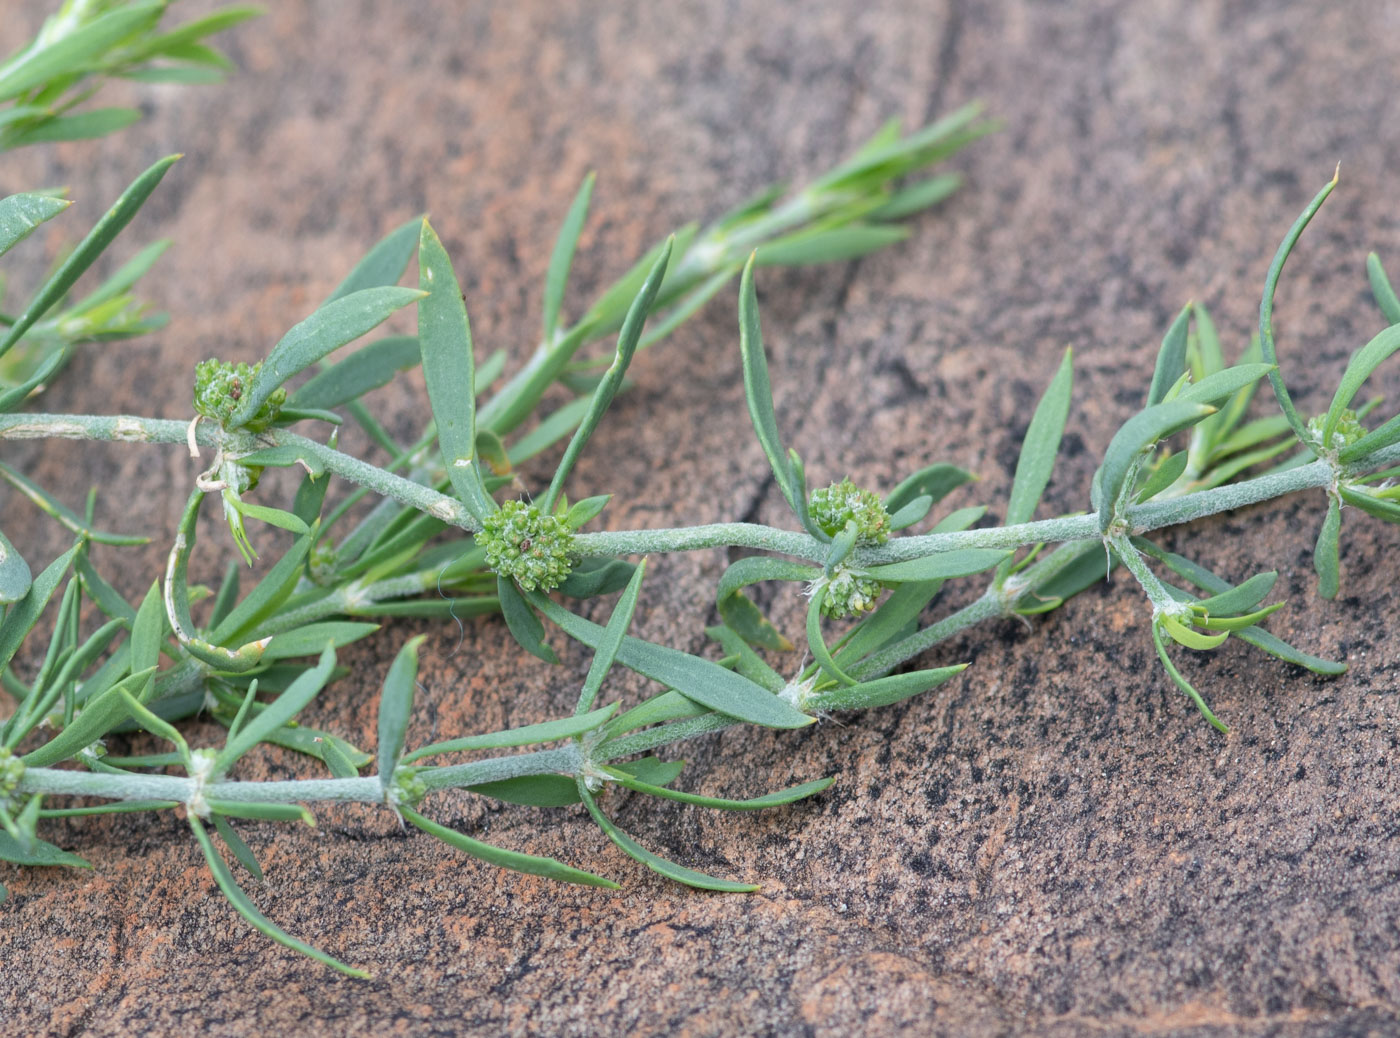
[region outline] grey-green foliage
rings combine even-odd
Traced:
[[[543,343],[494,393],[507,362],[499,351],[478,362],[458,281],[438,235],[421,219],[397,227],[242,380],[220,382],[227,399],[194,422],[18,412],[30,389],[6,397],[0,437],[47,435],[187,444],[213,460],[192,489],[162,579],[133,604],[102,576],[88,551],[94,541],[119,545],[139,538],[97,529],[93,498],[80,510],[7,467],[3,476],[76,538],[72,547],[36,575],[1,538],[0,587],[9,605],[0,624],[0,678],[16,706],[1,730],[0,858],[25,864],[78,864],[37,836],[45,819],[112,808],[43,806],[74,794],[153,812],[182,806],[221,892],[260,933],[354,976],[360,971],[286,933],[240,887],[219,845],[255,880],[263,871],[234,821],[309,822],[303,802],[379,804],[431,839],[499,866],[599,887],[612,881],[562,862],[490,845],[429,816],[425,801],[447,788],[538,806],[580,805],[615,845],[647,867],[686,884],[727,892],[754,889],[749,880],[714,877],[657,856],[619,828],[608,813],[608,786],[705,807],[740,810],[775,807],[822,791],[829,777],[753,797],[674,790],[684,764],[657,758],[656,750],[744,723],[782,730],[808,726],[830,711],[880,708],[952,682],[967,664],[946,660],[909,672],[900,667],[979,623],[1052,610],[1121,563],[1144,589],[1150,637],[1168,675],[1213,725],[1224,728],[1168,649],[1214,650],[1232,636],[1322,674],[1341,669],[1282,642],[1260,626],[1277,610],[1272,570],[1232,583],[1152,541],[1151,531],[1300,490],[1324,490],[1330,507],[1316,556],[1324,594],[1339,584],[1340,505],[1396,522],[1400,439],[1394,419],[1367,429],[1367,406],[1352,407],[1363,384],[1400,342],[1389,328],[1355,354],[1327,413],[1311,421],[1247,419],[1254,388],[1267,376],[1286,401],[1269,320],[1273,289],[1300,221],[1268,276],[1259,345],[1229,366],[1205,308],[1188,305],[1166,333],[1141,409],[1111,438],[1081,514],[1037,519],[1053,468],[1071,410],[1072,364],[1067,350],[1032,414],[1002,524],[978,528],[986,507],[943,503],[974,477],[946,461],[919,468],[881,498],[857,474],[810,495],[804,461],[786,444],[758,320],[757,271],[767,263],[843,260],[904,235],[887,223],[947,195],[952,180],[897,181],[986,131],[971,109],[906,137],[886,127],[852,158],[785,202],[769,191],[701,231],[686,227],[648,252],[570,325],[568,278],[594,186],[590,178],[573,201],[545,277]],[[605,493],[568,501],[564,483],[620,392],[628,365],[740,273],[740,340],[748,411],[795,530],[721,523],[672,530],[589,531],[611,500]],[[422,621],[498,612],[525,650],[553,664],[552,629],[593,653],[570,714],[523,727],[424,740],[413,722],[420,636],[409,640],[382,681],[375,753],[334,732],[337,652],[391,617]],[[716,591],[718,660],[645,638],[647,553],[724,547],[759,550],[727,568]],[[169,159],[144,173],[13,322],[0,353],[36,326],[123,228],[169,167]],[[274,556],[248,587],[236,563],[215,590],[189,582],[200,512],[211,494],[249,562],[255,540]],[[433,411],[414,442],[401,443],[370,413],[365,394],[421,362]],[[805,585],[808,663],[784,666],[770,655],[793,647],[748,594],[757,584]],[[239,777],[261,742],[292,748],[319,762],[314,776],[273,786]],[[62,207],[38,194],[0,205],[0,240],[13,244]],[[375,466],[335,448],[343,409],[391,458]],[[338,353],[402,306],[418,305],[417,336],[393,335]],[[228,727],[223,746],[191,746],[174,722],[198,711]],[[567,439],[568,445],[536,501],[518,465]],[[302,473],[292,500],[269,505],[258,475],[269,466]],[[639,703],[621,703],[610,677],[621,666],[656,685]],[[134,757],[110,752],[135,728],[154,734],[171,748]],[[950,580],[981,580],[982,593],[954,610],[938,603]],[[563,601],[616,596],[607,621],[594,622]],[[617,336],[600,364],[577,356],[584,344]],[[363,488],[333,503],[327,492],[333,474]],[[1370,278],[1388,319],[1387,277],[1375,259]],[[417,290],[396,286],[418,248]],[[302,723],[317,701],[328,731]],[[356,509],[371,488],[384,500]],[[23,648],[27,670],[7,666]]]

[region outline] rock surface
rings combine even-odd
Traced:
[[[167,151],[187,154],[126,236],[127,247],[168,234],[177,245],[146,286],[174,316],[160,336],[83,352],[40,406],[186,418],[191,365],[208,354],[253,361],[330,290],[377,236],[420,211],[431,212],[463,279],[479,349],[509,348],[517,361],[533,338],[553,230],[581,176],[596,168],[595,214],[576,265],[575,305],[675,224],[716,214],[774,178],[801,179],[840,158],[891,114],[912,125],[978,97],[1006,128],[953,161],[967,188],[915,224],[910,242],[855,264],[763,276],[761,288],[781,425],[819,483],[849,474],[878,487],[939,459],[984,476],[950,503],[1002,506],[1030,408],[1070,343],[1078,381],[1065,451],[1042,515],[1084,508],[1097,455],[1144,394],[1159,336],[1184,300],[1206,301],[1231,351],[1247,342],[1266,266],[1284,229],[1341,160],[1343,182],[1291,261],[1280,296],[1280,351],[1304,410],[1323,410],[1347,355],[1380,328],[1361,266],[1372,248],[1400,269],[1394,98],[1400,94],[1400,10],[1394,3],[852,2],[819,5],[494,2],[348,6],[327,1],[280,5],[227,40],[241,71],[222,88],[129,88],[150,118],[114,140],[33,150],[5,158],[4,191],[65,181],[82,203],[24,256],[71,241],[142,167]],[[270,879],[254,896],[270,917],[376,976],[351,982],[260,938],[219,898],[195,845],[177,817],[115,816],[53,827],[51,839],[93,861],[93,872],[0,868],[0,1013],[10,1034],[947,1034],[1362,1035],[1400,1030],[1400,783],[1397,754],[1396,529],[1347,513],[1341,598],[1319,600],[1309,558],[1324,500],[1319,494],[1200,523],[1164,540],[1234,577],[1277,566],[1289,605],[1271,627],[1311,651],[1348,660],[1349,675],[1326,681],[1236,646],[1184,665],[1233,729],[1225,738],[1206,726],[1155,666],[1140,593],[1121,579],[1033,625],[992,624],[925,661],[973,661],[967,675],[924,698],[795,733],[736,732],[686,747],[693,789],[749,795],[823,774],[838,776],[828,793],[805,805],[740,818],[610,793],[609,808],[644,843],[687,864],[764,884],[757,895],[707,895],[674,886],[622,856],[579,811],[501,807],[459,794],[428,802],[432,816],[470,834],[599,870],[624,882],[620,893],[570,888],[468,862],[376,811],[324,810],[317,830],[246,826]],[[744,415],[732,289],[658,353],[644,356],[571,485],[618,495],[606,516],[615,528],[752,517],[786,522]],[[355,668],[314,714],[345,737],[372,743],[378,680],[404,638],[429,633],[414,732],[423,739],[537,720],[566,710],[587,658],[572,651],[554,671],[513,651],[498,621],[456,629],[400,621],[347,654]],[[151,549],[105,557],[125,589],[137,593],[156,571],[196,466],[179,450],[26,443],[5,453],[75,499],[95,482],[106,524],[157,533]],[[637,623],[644,637],[698,651],[711,588],[727,560],[718,552],[655,560]],[[57,552],[61,538],[9,494],[5,529],[34,559]],[[422,384],[407,379],[374,402],[404,436],[422,421]],[[303,763],[267,753],[248,774],[291,777]],[[0,38],[13,47],[51,4],[35,2]],[[799,627],[797,602],[775,604],[779,626]],[[1395,367],[1375,387],[1400,396]]]

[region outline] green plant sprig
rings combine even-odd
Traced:
[[[429,793],[452,788],[539,806],[581,803],[612,841],[638,861],[683,883],[720,890],[753,889],[657,858],[609,821],[596,796],[606,784],[711,807],[766,808],[820,791],[830,779],[742,802],[670,790],[681,769],[650,756],[653,750],[740,724],[800,728],[829,711],[883,706],[935,688],[962,672],[963,663],[898,674],[898,666],[979,623],[1050,611],[1122,563],[1148,596],[1152,641],[1168,674],[1217,728],[1222,725],[1166,652],[1168,643],[1209,651],[1233,634],[1279,657],[1327,674],[1344,668],[1296,650],[1259,627],[1275,575],[1263,572],[1235,586],[1142,536],[1154,530],[1307,489],[1324,489],[1332,505],[1317,554],[1323,592],[1335,584],[1337,519],[1342,501],[1394,522],[1400,515],[1388,482],[1400,457],[1400,420],[1367,431],[1350,405],[1364,381],[1400,344],[1392,328],[1355,353],[1327,414],[1289,424],[1299,454],[1249,481],[1238,456],[1267,441],[1274,460],[1280,429],[1241,424],[1255,385],[1267,375],[1284,397],[1264,306],[1261,356],[1226,367],[1203,308],[1187,307],[1165,336],[1144,409],[1126,421],[1106,449],[1086,514],[1035,521],[1069,411],[1072,371],[1068,353],[1036,411],[1016,472],[1004,527],[972,530],[985,509],[954,510],[923,535],[892,536],[921,522],[970,474],[940,463],[913,474],[882,499],[848,480],[811,492],[800,455],[781,443],[759,325],[752,254],[741,271],[740,322],[746,394],[758,438],[799,529],[793,531],[743,523],[610,534],[582,532],[609,498],[566,499],[563,485],[648,337],[647,318],[661,307],[665,329],[686,289],[665,287],[689,245],[678,234],[643,259],[587,327],[618,334],[608,371],[584,381],[557,318],[591,182],[569,213],[546,287],[545,347],[493,400],[479,405],[480,379],[460,291],[447,256],[426,221],[398,229],[255,369],[207,369],[206,398],[192,424],[128,417],[14,414],[0,417],[0,439],[47,437],[175,443],[214,450],[215,464],[200,476],[181,521],[165,577],[134,607],[105,582],[87,559],[94,505],[78,516],[37,486],[26,493],[77,535],[77,543],[35,577],[15,552],[0,560],[10,605],[0,626],[0,676],[19,706],[0,730],[0,858],[27,864],[81,864],[35,834],[42,818],[111,807],[44,809],[43,797],[89,796],[148,811],[182,807],[223,893],[260,932],[340,970],[357,971],[284,933],[246,898],[221,855],[216,840],[256,879],[262,871],[229,819],[308,820],[302,802],[380,802],[432,836],[499,865],[600,886],[609,882],[564,864],[487,846],[416,813]],[[443,587],[465,591],[464,608],[499,609],[522,647],[550,661],[545,621],[595,652],[573,715],[525,729],[457,738],[404,753],[416,677],[417,639],[395,659],[381,693],[377,754],[294,722],[336,674],[335,650],[375,629],[345,616],[439,615],[440,603],[400,599]],[[716,592],[718,662],[628,636],[646,568],[627,556],[725,546],[772,552],[731,565]],[[413,362],[423,363],[435,420],[417,445],[394,447],[392,467],[373,466],[286,428],[293,422],[324,419]],[[292,532],[293,544],[245,596],[232,565],[201,624],[186,576],[200,504],[217,492],[241,551],[252,552],[242,523],[253,519]],[[859,187],[866,199],[838,225],[800,232],[796,256],[840,258],[877,235],[822,237],[890,212],[886,182],[929,154],[886,134],[819,184],[814,197]],[[572,437],[540,502],[496,502],[515,464],[504,441],[555,379],[573,380],[580,399],[543,419],[549,436],[519,437],[530,448]],[[784,678],[755,649],[791,646],[744,595],[745,586],[772,580],[807,584],[809,665]],[[331,777],[256,783],[228,778],[237,761],[265,740],[317,756]],[[323,514],[330,472],[388,497],[336,545],[324,534],[346,511]],[[418,305],[419,333],[412,347],[386,339],[329,366],[324,358],[408,304]],[[21,682],[7,667],[62,586],[48,650],[32,682]],[[264,466],[301,466],[306,472],[289,510],[246,501]],[[665,689],[631,708],[596,705],[611,667],[622,664]],[[924,628],[918,622],[948,580],[992,575],[976,600]],[[225,746],[192,749],[169,720],[202,707],[229,727]],[[136,727],[170,742],[171,753],[110,758],[102,741]],[[622,592],[606,626],[583,619],[544,591],[555,587],[571,598]],[[794,209],[758,207],[757,232],[781,234],[811,216],[811,199]],[[554,742],[563,747],[462,763],[422,765],[427,758]],[[287,379],[319,365],[319,385],[341,384],[313,401],[286,390]],[[393,288],[413,238],[419,253],[419,290]],[[1286,239],[1268,279],[1266,305],[1289,250],[1330,185]],[[1394,297],[1378,259],[1368,269],[1384,314]],[[85,597],[111,620],[85,636],[80,621]],[[434,540],[452,526],[473,533],[472,546]],[[856,619],[831,645],[822,620]],[[1183,463],[1162,442],[1191,432]],[[1185,580],[1191,592],[1158,575],[1154,564]],[[27,750],[45,724],[57,733]],[[150,773],[176,765],[184,777]]]

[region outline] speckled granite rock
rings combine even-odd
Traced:
[[[185,415],[190,366],[209,352],[252,361],[326,293],[377,235],[419,211],[430,211],[462,274],[480,347],[530,343],[553,229],[583,172],[599,170],[595,217],[580,253],[577,301],[675,223],[716,212],[769,180],[819,171],[893,113],[912,123],[979,96],[1007,127],[957,161],[969,187],[898,248],[848,267],[764,276],[761,285],[781,421],[819,481],[859,472],[878,485],[931,460],[955,461],[984,475],[957,503],[1003,502],[1029,409],[1068,343],[1077,350],[1076,406],[1048,509],[1082,509],[1096,455],[1142,395],[1161,330],[1186,298],[1205,300],[1233,349],[1247,341],[1265,268],[1281,232],[1341,159],[1343,184],[1294,258],[1280,296],[1280,345],[1304,406],[1321,410],[1346,356],[1377,329],[1361,265],[1372,247],[1400,267],[1399,138],[1400,10],[1392,3],[858,2],[345,4],[285,4],[230,37],[242,74],[217,89],[131,89],[151,118],[114,141],[32,151],[4,160],[4,189],[69,181],[82,205],[42,239],[51,252],[160,153],[186,152],[126,241],[171,235],[178,245],[148,284],[175,316],[159,337],[84,352],[47,397],[46,407]],[[94,872],[0,870],[13,896],[0,910],[0,1014],[6,1034],[947,1034],[1362,1035],[1400,1030],[1400,781],[1396,767],[1395,529],[1347,516],[1342,598],[1316,599],[1309,556],[1323,502],[1311,498],[1209,521],[1168,541],[1233,575],[1276,564],[1290,605],[1273,629],[1353,667],[1328,682],[1237,647],[1189,667],[1234,731],[1217,736],[1156,671],[1139,598],[1125,581],[1090,593],[1029,631],[1011,622],[977,632],[936,657],[975,663],[964,678],[921,700],[795,734],[735,733],[687,748],[699,788],[745,794],[826,773],[839,776],[828,794],[797,808],[738,818],[615,795],[611,806],[638,837],[685,862],[765,884],[755,896],[711,896],[672,886],[621,856],[579,813],[492,806],[460,795],[431,802],[431,814],[476,835],[597,868],[625,882],[622,893],[572,889],[479,866],[371,811],[324,811],[317,830],[247,829],[270,877],[256,898],[273,918],[377,976],[350,982],[259,938],[224,904],[179,820],[115,817],[56,827],[54,839],[95,862]],[[620,402],[575,477],[577,486],[618,492],[609,520],[620,527],[783,514],[756,446],[733,435],[745,423],[731,294],[634,371],[638,386]],[[554,671],[509,650],[499,623],[456,630],[400,622],[348,654],[356,669],[315,712],[348,737],[371,740],[378,678],[406,636],[430,632],[415,731],[429,737],[539,719],[564,707],[587,660],[575,651]],[[46,444],[6,450],[51,483],[102,485],[108,523],[170,532],[194,468],[182,452]],[[694,649],[721,553],[656,560],[638,620],[645,637]],[[6,530],[39,557],[61,541],[7,495]],[[404,433],[422,419],[422,386],[406,380],[376,402]],[[108,560],[130,591],[144,585],[161,560],[159,546]],[[290,777],[300,763],[269,753],[254,769]],[[779,623],[799,623],[795,603],[777,604]],[[12,46],[27,26],[7,21],[0,38]],[[1378,388],[1400,396],[1394,367]],[[27,0],[22,23],[50,5]]]

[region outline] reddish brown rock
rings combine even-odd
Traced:
[[[1346,356],[1379,328],[1361,266],[1371,248],[1400,268],[1397,15],[1393,4],[1113,3],[550,4],[281,5],[228,38],[241,71],[227,87],[128,89],[150,118],[118,138],[7,156],[4,190],[66,181],[81,202],[22,257],[72,241],[138,170],[171,150],[186,154],[126,237],[127,247],[167,234],[178,244],[146,286],[174,316],[160,336],[84,351],[41,406],[187,417],[191,366],[208,354],[253,361],[327,293],[380,233],[426,210],[457,261],[479,348],[524,351],[537,331],[541,281],[555,228],[580,177],[597,169],[596,211],[577,263],[576,305],[678,222],[716,214],[770,180],[820,172],[892,114],[912,123],[980,97],[1006,128],[955,161],[969,186],[900,246],[859,263],[760,279],[781,424],[819,482],[851,474],[884,488],[913,467],[944,459],[982,473],[956,500],[1002,506],[1029,411],[1067,344],[1076,347],[1076,408],[1044,514],[1084,508],[1097,454],[1143,396],[1160,333],[1187,298],[1206,301],[1232,351],[1247,342],[1266,265],[1281,234],[1340,159],[1343,183],[1291,262],[1279,300],[1283,363],[1305,410],[1323,409]],[[1309,569],[1321,495],[1200,523],[1165,540],[1234,577],[1277,566],[1290,607],[1270,625],[1308,650],[1348,659],[1350,675],[1323,681],[1238,646],[1186,666],[1234,730],[1223,738],[1205,724],[1156,669],[1139,594],[1120,580],[1034,625],[993,624],[928,659],[974,662],[967,675],[926,698],[797,733],[734,732],[687,748],[694,788],[746,795],[827,773],[838,781],[814,803],[738,818],[613,793],[608,806],[646,844],[694,866],[764,883],[756,896],[715,896],[678,888],[622,857],[578,811],[500,807],[459,794],[428,802],[431,816],[510,847],[557,856],[621,879],[621,893],[574,889],[477,865],[371,811],[323,811],[318,830],[246,827],[270,877],[255,899],[279,923],[376,975],[349,982],[255,935],[218,896],[190,836],[176,817],[115,817],[54,826],[52,839],[94,861],[94,872],[0,870],[13,896],[0,910],[0,1013],[10,1034],[852,1034],[1377,1034],[1400,1029],[1400,786],[1396,766],[1395,530],[1347,513],[1340,599],[1319,601]],[[745,426],[732,292],[655,355],[645,356],[571,485],[617,495],[607,520],[619,527],[785,516]],[[566,709],[587,659],[575,650],[553,671],[511,649],[498,622],[464,630],[399,622],[347,654],[356,667],[313,711],[321,725],[370,742],[379,677],[405,637],[430,632],[414,733],[425,739],[541,719]],[[103,488],[102,519],[168,537],[196,467],[181,451],[47,444],[5,448],[48,486]],[[696,651],[722,553],[655,560],[638,622],[646,637]],[[62,538],[6,495],[5,530],[35,558],[57,552]],[[408,378],[373,402],[404,435],[422,421],[422,384]],[[161,546],[104,558],[129,592],[145,588],[162,561]],[[248,773],[289,777],[304,764],[268,753]],[[47,3],[0,30],[12,47]],[[782,600],[773,615],[796,630],[799,603]],[[1375,381],[1394,401],[1400,380],[1393,367]]]

